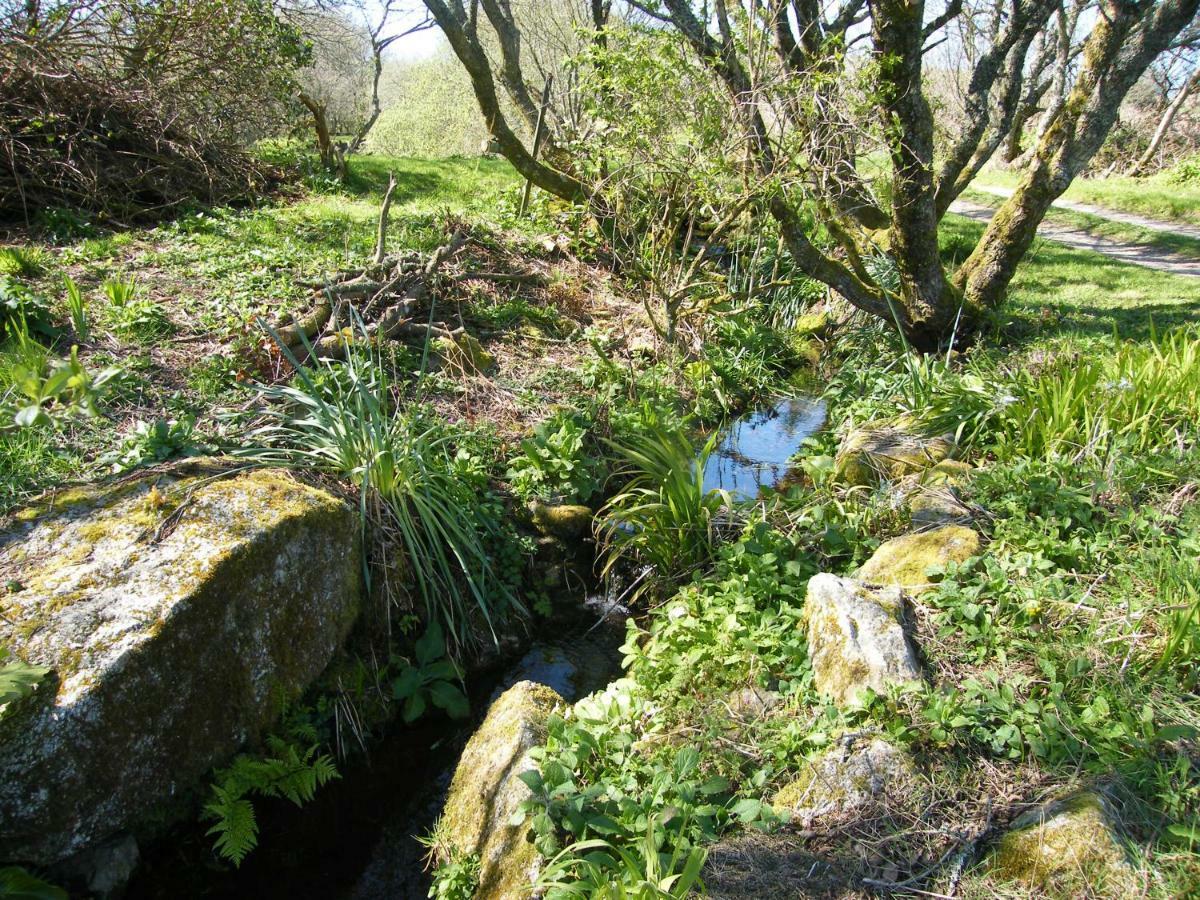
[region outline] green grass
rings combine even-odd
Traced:
[[[1064,199],[1163,220],[1200,225],[1200,185],[1173,183],[1165,173],[1145,178],[1130,178],[1115,176],[1103,179],[1077,178],[1063,195]],[[1009,188],[1015,187],[1019,179],[1018,173],[995,169],[986,169],[977,176],[974,183]]]
[[[1194,259],[1200,259],[1200,239],[1187,235],[1146,228],[1109,219],[1093,214],[1057,208],[1052,208],[1046,217],[1046,221],[1078,229],[1097,236],[1111,239],[1115,241],[1145,245],[1153,249],[1177,254]],[[1004,200],[998,195],[983,191],[969,189],[962,194],[964,199],[997,209]]]
[[[1154,330],[1195,322],[1200,314],[1200,279],[1182,277],[1118,261],[1093,252],[1076,249],[1040,238],[1022,263],[1010,289],[1008,301],[1001,311],[1001,318],[1028,335],[1111,335],[1114,330],[1129,338],[1146,337]],[[984,228],[981,224],[952,214],[943,222],[942,235],[943,256],[949,265],[965,259]]]

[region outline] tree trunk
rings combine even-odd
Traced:
[[[336,145],[332,140],[326,114],[326,105],[316,100],[304,92],[299,95],[300,100],[313,116],[317,147],[320,160],[323,167],[340,181],[345,181],[348,175],[344,150]]]
[[[1164,112],[1152,137],[1149,146],[1143,155],[1126,174],[1130,177],[1137,177],[1143,174],[1157,153],[1177,114],[1189,97],[1200,83],[1200,67],[1186,82]]]
[[[923,351],[933,350],[949,335],[962,305],[960,293],[949,283],[941,262],[938,243],[939,219],[933,173],[933,119],[922,89],[923,3],[918,0],[878,0],[872,3],[872,30],[881,61],[879,74],[884,121],[891,124],[894,132],[890,137],[892,169],[891,251],[899,272],[901,309],[893,310],[897,325],[913,345]]]
[[[954,276],[969,302],[982,307],[996,307],[1004,297],[1018,264],[1034,241],[1037,228],[1053,201],[1061,195],[1092,158],[1111,128],[1125,95],[1152,61],[1196,14],[1200,0],[1162,0],[1149,15],[1136,3],[1108,0],[1084,47],[1082,68],[1058,118],[1048,127],[1013,195],[1004,203],[992,219],[979,243]]]

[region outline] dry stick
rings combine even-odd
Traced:
[[[544,132],[544,120],[550,98],[553,76],[549,75],[547,77],[535,130],[531,155],[536,162]],[[532,181],[527,178],[519,209],[519,217],[524,218],[532,190]]]
[[[383,264],[390,208],[397,182],[393,173],[389,172],[389,182],[383,201],[378,222],[376,247],[373,261],[376,266]]]

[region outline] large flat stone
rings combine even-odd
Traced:
[[[10,593],[0,597],[0,641],[22,659],[54,670],[32,696],[0,711],[0,844],[7,859],[49,864],[141,823],[166,801],[195,786],[214,765],[224,762],[320,674],[355,620],[360,600],[361,566],[357,515],[341,501],[273,469],[231,473],[212,463],[194,463],[167,473],[112,486],[75,489],[20,513],[0,541],[0,580],[10,583]]]
[[[947,525],[931,530],[915,532],[884,542],[859,570],[856,577],[864,582],[889,586],[902,586],[912,594],[926,589],[932,585],[925,571],[932,567],[944,567],[950,563],[960,563],[980,553],[981,543],[979,534],[972,529],[961,525]]]

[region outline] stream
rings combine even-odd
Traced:
[[[627,611],[599,594],[575,601],[577,610],[568,623],[545,627],[525,655],[476,674],[470,681],[471,720],[460,724],[432,714],[409,726],[396,720],[369,746],[369,752],[339,766],[342,776],[319,790],[314,799],[300,810],[283,800],[255,800],[260,843],[238,869],[219,863],[213,855],[206,822],[184,822],[143,847],[143,861],[125,893],[126,900],[181,900],[185,898],[343,898],[347,900],[400,900],[427,897],[429,882],[418,837],[428,833],[439,813],[461,750],[494,698],[521,679],[544,683],[572,702],[618,678]],[[787,398],[735,420],[707,461],[703,479],[706,488],[728,490],[735,500],[751,500],[786,477],[789,460],[803,440],[824,426],[825,406],[818,398]]]

